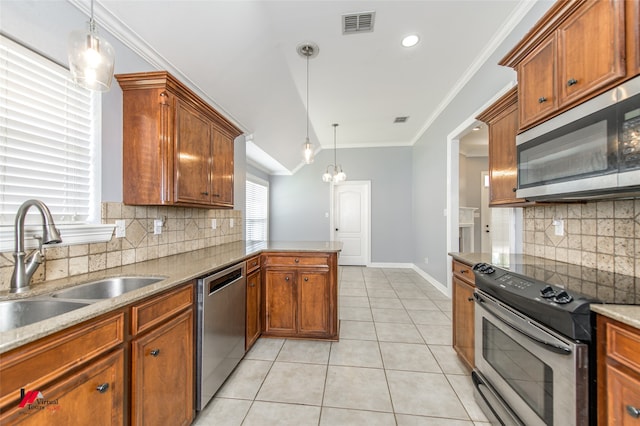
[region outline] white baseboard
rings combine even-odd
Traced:
[[[441,283],[435,278],[412,263],[391,263],[377,262],[375,263],[371,263],[366,267],[379,268],[392,268],[407,269],[411,269],[418,273],[422,277],[426,280],[447,297],[451,298],[451,289]]]
[[[410,263],[390,263],[378,262],[376,263],[371,263],[367,265],[368,267],[379,268],[389,268],[408,269],[413,269],[414,264]]]

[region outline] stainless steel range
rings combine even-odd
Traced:
[[[476,304],[475,315],[475,350],[476,368],[472,374],[477,400],[493,424],[514,425],[587,425],[595,421],[595,411],[590,414],[590,405],[595,406],[595,368],[589,368],[594,359],[589,347],[592,337],[592,325],[589,305],[597,300],[533,278],[486,264],[481,263],[474,266],[476,289],[474,296]]]

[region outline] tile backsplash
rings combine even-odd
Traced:
[[[545,206],[524,207],[524,253],[541,257],[589,267],[625,275],[640,277],[640,213],[640,199],[633,200],[599,201],[570,204],[556,204]],[[555,235],[554,219],[564,221],[564,235]]]
[[[104,202],[102,206],[102,223],[113,224],[115,220],[125,219],[126,237],[120,238],[112,237],[109,242],[54,247],[45,250],[46,262],[36,271],[31,284],[62,278],[153,259],[241,240],[243,227],[241,211],[233,210],[211,210],[195,208],[144,206],[131,206],[115,202]],[[9,290],[13,264],[12,252],[0,253],[0,291]],[[153,229],[154,219],[164,219],[164,224],[161,234],[155,236]],[[212,229],[211,219],[216,219],[216,230]]]

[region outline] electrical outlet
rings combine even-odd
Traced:
[[[157,235],[162,234],[163,220],[159,219],[155,219],[154,222],[154,234]]]
[[[116,238],[124,238],[126,235],[126,224],[125,220],[116,220],[115,223],[116,227],[115,230],[115,234]]]
[[[558,236],[563,236],[564,234],[564,220],[560,219],[556,220],[554,220],[553,219],[552,224],[555,228],[555,235]]]
[[[211,220],[211,227],[213,230],[217,229],[217,219],[213,218]]]
[[[230,219],[230,228],[233,228],[234,226],[234,219]]]

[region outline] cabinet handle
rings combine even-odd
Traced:
[[[304,277],[304,281],[308,281],[309,280],[308,277]]]
[[[207,192],[201,192],[201,196],[202,195],[208,196],[210,194]]]
[[[220,197],[220,194],[213,194],[213,197]]]
[[[635,418],[639,418],[640,416],[640,410],[630,405],[627,405],[626,408],[628,414]]]
[[[286,276],[285,279],[285,281],[289,281],[290,280],[289,276]]]
[[[466,300],[470,301],[474,301],[474,297],[470,297]]]
[[[155,350],[151,350],[150,353],[151,356],[156,357],[160,354],[160,349],[153,349]]]
[[[104,393],[108,390],[109,386],[109,384],[108,383],[104,383],[102,384],[97,386],[96,389],[99,393]]]
[[[567,81],[567,86],[572,86],[578,83],[578,81],[576,79],[572,78]]]
[[[540,104],[546,102],[547,100],[547,98],[543,96],[539,98],[538,101]]]

